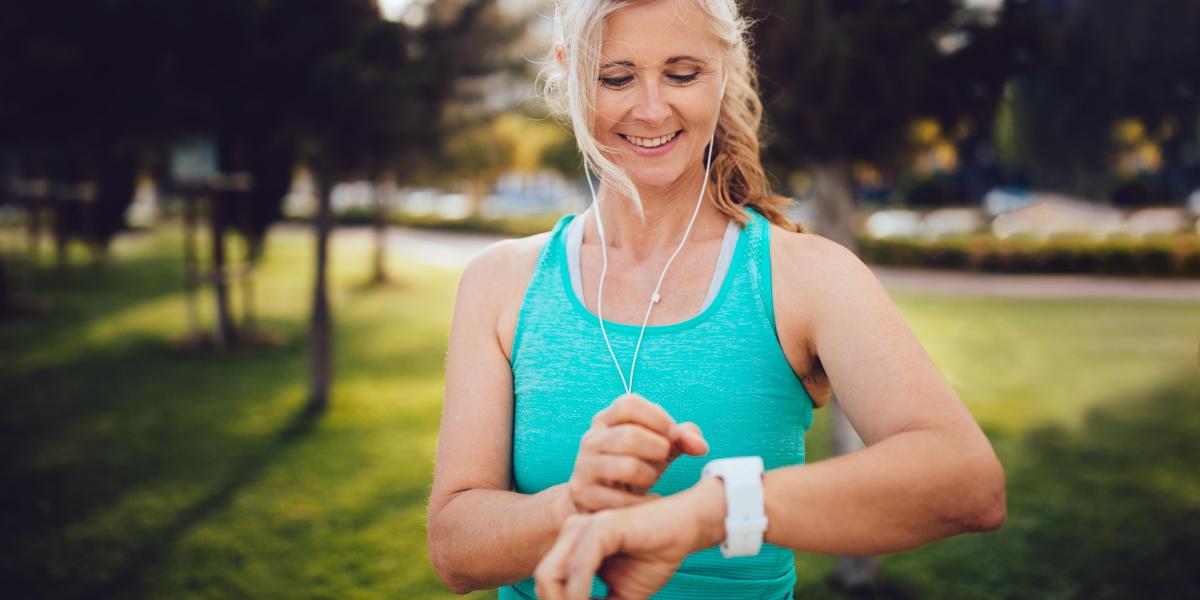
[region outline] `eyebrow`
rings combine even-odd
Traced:
[[[672,56],[665,61],[665,65],[672,65],[681,62],[689,61],[704,64],[708,64],[702,59],[687,55],[681,55],[679,56]],[[600,68],[607,68],[616,66],[620,66],[632,68],[635,67],[635,63],[631,61],[617,61],[613,62],[607,63]]]

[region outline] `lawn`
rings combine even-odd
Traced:
[[[443,357],[457,274],[393,257],[394,287],[366,288],[370,249],[357,238],[338,239],[333,250],[333,300],[337,322],[337,382],[330,411],[316,419],[303,416],[306,368],[304,330],[312,266],[310,238],[293,228],[273,232],[257,283],[259,321],[281,336],[278,344],[223,352],[183,348],[175,343],[187,330],[178,235],[168,232],[122,239],[105,265],[89,265],[77,255],[67,267],[12,268],[14,279],[43,298],[42,312],[0,322],[0,431],[4,484],[0,490],[0,511],[7,547],[0,559],[0,587],[13,597],[292,598],[449,598],[426,559],[424,525],[441,402]],[[1200,580],[1192,566],[1200,560],[1200,408],[1200,304],[988,300],[905,294],[895,298],[920,340],[996,444],[1009,477],[1009,520],[999,532],[961,537],[883,559],[884,579],[879,595],[895,597],[1043,597],[1200,596]],[[825,582],[833,558],[798,555],[799,597],[839,597]],[[828,433],[821,413],[809,438],[813,460],[824,456]],[[211,300],[204,295],[202,308],[211,322]],[[494,590],[470,595],[493,599]]]

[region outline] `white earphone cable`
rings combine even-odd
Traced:
[[[632,394],[634,372],[641,344],[652,308],[661,298],[660,291],[667,272],[672,263],[684,246],[696,219],[705,194],[710,173],[713,148],[715,144],[715,129],[708,148],[705,173],[700,192],[692,217],[678,246],[667,262],[659,278],[647,308],[632,359],[629,378],[627,381],[605,330],[602,309],[602,296],[608,265],[604,228],[599,213],[598,197],[588,169],[586,157],[583,162],[585,174],[593,199],[593,205],[603,259],[603,264],[599,282],[597,300],[598,321],[607,347],[617,369],[627,394]],[[724,96],[725,82],[723,82],[721,93],[722,100]]]

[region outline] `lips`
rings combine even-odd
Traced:
[[[625,143],[626,147],[630,149],[634,155],[645,157],[657,157],[667,153],[678,144],[680,139],[686,136],[686,130],[679,130],[675,132],[651,138],[643,138],[621,133],[617,134]],[[647,146],[648,143],[658,145]]]
[[[619,134],[626,140],[635,145],[645,148],[656,148],[664,145],[673,140],[676,135],[681,131],[675,131],[666,134],[655,136],[636,136],[628,134]]]

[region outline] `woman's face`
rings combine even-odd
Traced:
[[[663,189],[703,176],[704,149],[715,129],[719,112],[721,90],[720,43],[709,30],[708,16],[691,0],[656,0],[619,9],[608,18],[597,84],[595,134],[600,143],[620,150],[605,155],[626,172],[640,190]]]

